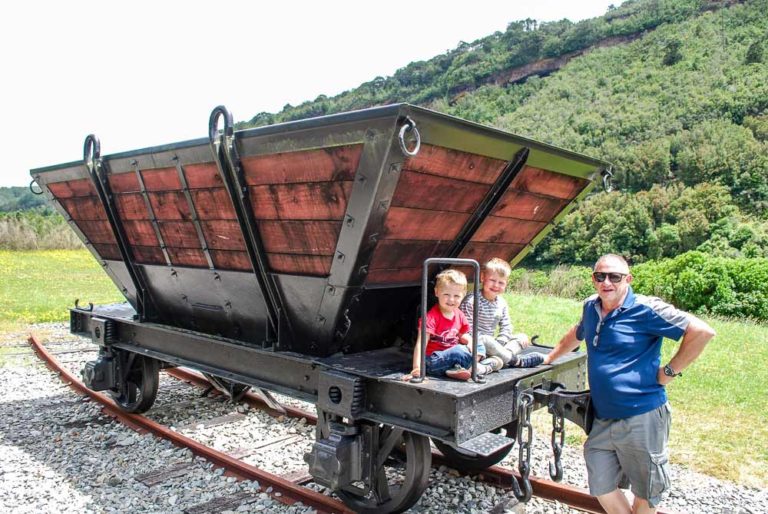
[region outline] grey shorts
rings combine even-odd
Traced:
[[[658,505],[664,492],[668,491],[670,484],[668,470],[668,450],[667,445],[671,423],[671,409],[667,403],[655,409],[643,414],[624,419],[607,419],[595,418],[592,429],[584,447],[584,454],[587,468],[590,493],[596,497],[612,492],[620,486],[625,488],[628,481],[634,496],[647,500],[651,507]]]

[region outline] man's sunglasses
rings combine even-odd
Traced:
[[[593,272],[592,276],[597,283],[603,283],[607,277],[610,281],[610,282],[615,284],[620,282],[629,274],[626,274],[615,272],[608,273],[604,272]]]

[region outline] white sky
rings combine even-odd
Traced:
[[[81,159],[84,136],[94,132],[101,140],[102,155],[207,136],[208,115],[216,105],[225,104],[237,121],[247,120],[262,111],[277,112],[287,103],[298,104],[322,94],[332,96],[379,76],[389,76],[412,61],[425,60],[467,42],[504,30],[509,22],[529,17],[543,22],[565,18],[575,21],[604,14],[609,4],[619,5],[622,0],[471,0],[454,3],[449,0],[388,0],[384,2],[357,0],[206,1],[140,0],[125,1],[29,0],[8,3],[0,20],[0,112],[5,119],[0,123],[1,149],[0,186],[27,186],[30,169]]]

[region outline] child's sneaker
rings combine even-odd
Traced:
[[[544,357],[542,354],[535,352],[523,355],[517,355],[517,363],[510,363],[511,366],[515,367],[519,367],[526,368],[535,367],[543,363]]]
[[[455,367],[446,371],[446,375],[451,378],[458,380],[464,381],[468,381],[471,377],[471,371],[467,369],[463,368],[457,365]]]
[[[503,368],[504,364],[503,360],[497,356],[490,356],[480,362],[479,369],[482,369],[482,366],[485,366],[485,370],[484,374],[501,370]]]

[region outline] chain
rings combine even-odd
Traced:
[[[532,495],[532,487],[529,479],[530,469],[531,445],[533,437],[533,430],[530,420],[533,407],[533,396],[528,392],[524,392],[519,395],[518,402],[518,426],[517,437],[519,448],[518,469],[521,477],[522,491],[516,479],[512,482],[514,494],[519,501],[524,502],[529,501]]]
[[[551,478],[556,482],[562,481],[563,475],[563,469],[561,461],[561,456],[565,438],[564,423],[564,418],[562,413],[557,409],[552,411],[552,417],[553,427],[551,435],[551,443],[554,456],[554,465],[551,461],[549,464],[549,473]]]

